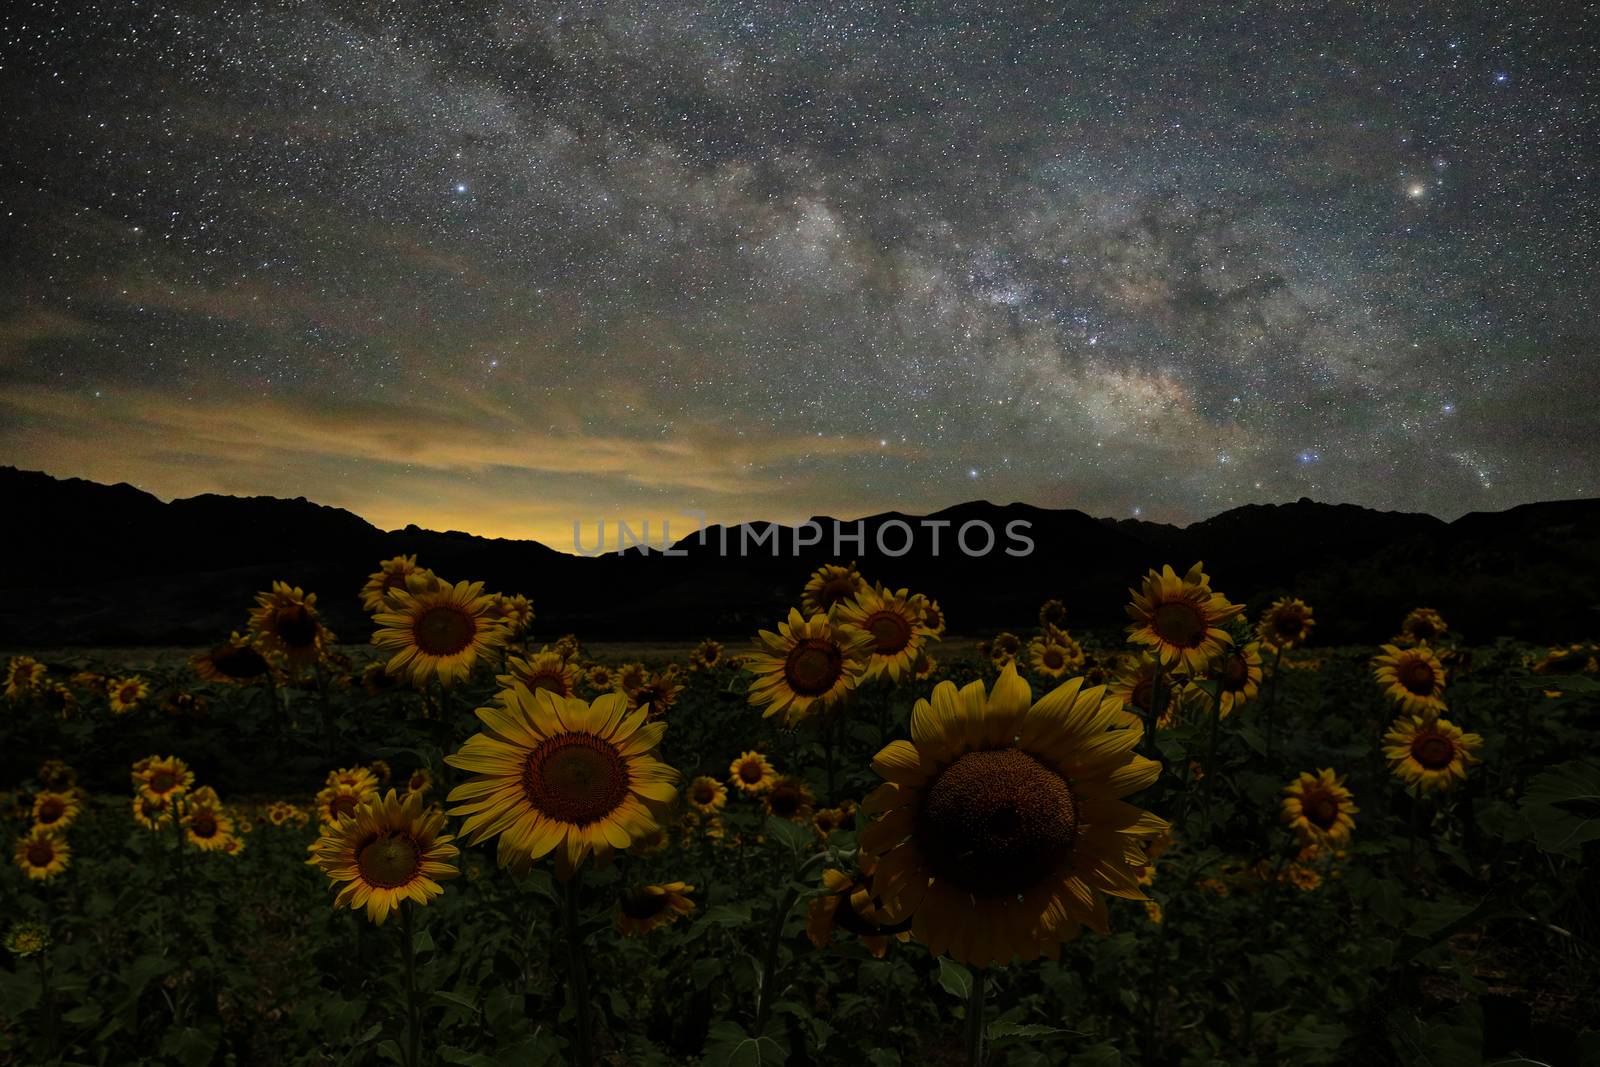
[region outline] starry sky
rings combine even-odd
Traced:
[[[927,511],[977,497],[1184,523],[1245,503],[1312,498],[1443,516],[1592,493],[1600,486],[1600,328],[1595,317],[1600,239],[1600,17],[1560,5],[1369,5],[1288,12],[1257,4],[660,4],[514,3],[241,5],[179,2],[17,3],[0,16],[0,83],[7,93],[0,171],[0,463],[140,486],[164,498],[209,491],[311,497],[392,528],[408,523],[571,545],[573,520],[709,521]]]

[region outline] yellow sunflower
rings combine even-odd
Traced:
[[[506,630],[509,637],[516,637],[525,633],[535,616],[530,602],[526,596],[519,594],[508,596],[501,594],[493,594],[489,611],[490,616],[499,621]]]
[[[415,683],[424,684],[436,674],[445,687],[468,678],[478,659],[504,643],[508,633],[487,613],[492,599],[482,594],[483,582],[440,582],[432,589],[392,589],[382,610],[374,616],[373,644],[390,655],[386,668],[390,674],[409,676]]]
[[[62,873],[70,863],[71,850],[64,838],[43,829],[34,828],[17,839],[14,852],[15,863],[31,880],[46,881]]]
[[[1129,641],[1152,649],[1164,667],[1182,666],[1190,675],[1202,673],[1212,659],[1233,642],[1220,624],[1240,614],[1243,608],[1229,603],[1225,597],[1212,591],[1201,563],[1197,563],[1181,579],[1168,564],[1159,571],[1149,571],[1140,590],[1129,590],[1133,600],[1125,609],[1134,622],[1128,628]]]
[[[459,874],[453,860],[460,854],[451,835],[440,833],[446,816],[436,809],[424,812],[422,797],[413,794],[401,800],[392,789],[383,798],[374,797],[334,823],[326,825],[311,851],[311,861],[336,885],[342,885],[333,907],[365,908],[369,921],[381,925],[392,911],[408,900],[424,906],[443,893],[438,882]]]
[[[1446,676],[1444,668],[1432,650],[1425,645],[1403,650],[1395,645],[1383,645],[1383,654],[1373,660],[1374,676],[1386,695],[1396,702],[1403,711],[1435,716],[1446,707],[1443,697]]]
[[[1058,955],[1059,945],[1085,925],[1103,933],[1108,929],[1104,894],[1143,900],[1137,874],[1148,859],[1139,841],[1167,830],[1165,821],[1120,799],[1155,782],[1160,765],[1133,753],[1142,731],[1112,728],[1125,716],[1119,700],[1075,678],[1033,703],[1030,689],[1009,663],[987,694],[981,681],[960,690],[947,681],[914,706],[910,741],[896,740],[876,754],[872,767],[889,781],[869,796],[861,809],[877,819],[860,832],[860,847],[878,863],[871,886],[891,924],[910,919],[912,932],[932,951],[975,966]]]
[[[1331,769],[1323,769],[1316,773],[1303,772],[1283,790],[1285,796],[1281,806],[1281,818],[1303,843],[1335,846],[1349,841],[1354,826],[1353,815],[1360,811],[1353,802],[1351,792],[1343,786],[1344,777],[1335,775]]]
[[[234,820],[221,809],[220,805],[194,805],[180,820],[188,843],[203,851],[217,851],[225,849],[234,832]]]
[[[942,637],[946,629],[946,618],[939,604],[930,598],[925,598],[919,603],[922,610],[922,624],[933,636]]]
[[[614,675],[614,691],[629,697],[631,702],[632,695],[649,683],[650,671],[641,663],[626,663],[618,668]]]
[[[1447,789],[1457,782],[1466,780],[1468,766],[1479,762],[1472,752],[1482,744],[1481,735],[1465,732],[1448,720],[1431,716],[1415,716],[1394,723],[1384,737],[1384,752],[1394,775],[1407,785],[1421,792]]]
[[[1307,639],[1315,623],[1311,606],[1296,597],[1284,597],[1275,601],[1263,614],[1257,625],[1257,633],[1261,642],[1283,650],[1296,648]]]
[[[34,828],[54,832],[63,830],[72,824],[81,813],[82,807],[76,794],[50,791],[42,791],[35,797],[32,812]]]
[[[254,645],[269,659],[279,659],[289,670],[297,672],[314,668],[324,647],[333,643],[334,636],[322,623],[316,607],[316,596],[281,581],[274,581],[271,591],[257,594],[257,606],[250,616],[250,631],[255,636]]]
[[[885,956],[892,936],[904,941],[909,939],[909,930],[895,930],[873,898],[871,882],[876,865],[869,856],[861,853],[855,875],[836,869],[824,869],[820,881],[826,892],[812,898],[808,904],[806,930],[808,938],[818,950],[827,949],[836,930],[857,937],[873,956],[881,959]]]
[[[449,793],[450,814],[466,816],[461,835],[471,845],[498,834],[498,862],[522,874],[538,859],[555,851],[558,877],[569,878],[592,851],[599,864],[659,825],[655,807],[670,804],[676,797],[677,772],[652,755],[667,728],[665,723],[647,723],[645,711],[629,711],[625,696],[607,693],[591,703],[517,686],[498,695],[499,705],[478,708],[477,715],[488,729],[471,737],[445,761],[475,776]]]
[[[701,641],[690,657],[691,670],[708,670],[716,668],[723,662],[724,647],[722,643],[708,638]]]
[[[149,756],[133,764],[132,786],[140,795],[170,803],[172,799],[185,793],[194,783],[194,775],[180,758],[173,756],[167,757]]]
[[[37,955],[50,947],[51,940],[48,928],[41,924],[30,922],[17,922],[12,924],[6,935],[4,942],[6,949],[19,958],[26,959]]]
[[[288,824],[294,820],[297,808],[292,804],[282,800],[271,803],[266,809],[265,816],[268,823],[275,827],[281,827]]]
[[[678,695],[684,687],[676,680],[678,676],[670,670],[653,676],[647,684],[629,695],[631,708],[646,711],[651,720],[664,719],[676,700]]]
[[[1416,608],[1407,614],[1402,622],[1396,644],[1436,644],[1449,631],[1446,622],[1436,610],[1429,608]]]
[[[1220,716],[1225,717],[1258,695],[1263,675],[1263,669],[1259,643],[1253,642],[1242,647],[1231,647],[1216,664],[1211,678],[1220,684]]]
[[[1050,598],[1040,607],[1038,615],[1040,626],[1047,630],[1063,628],[1066,620],[1066,607],[1060,599]]]
[[[363,606],[368,613],[375,613],[384,609],[387,595],[394,589],[408,589],[410,580],[415,579],[424,589],[431,588],[438,580],[430,570],[418,566],[414,555],[399,555],[379,564],[380,569],[372,574],[361,591]]]
[[[807,822],[812,818],[815,796],[805,781],[797,776],[778,776],[762,794],[764,805],[769,816],[797,822]]]
[[[867,586],[853,562],[848,565],[826,564],[816,570],[810,577],[803,590],[801,597],[801,606],[808,617],[814,615],[826,615],[834,606],[852,599]]]
[[[863,678],[874,637],[868,631],[836,624],[828,615],[816,614],[806,621],[795,608],[790,610],[788,620],[779,624],[778,632],[761,631],[757,639],[757,649],[747,657],[745,667],[756,675],[749,688],[749,704],[764,707],[763,717],[777,717],[781,725],[792,726],[813,714],[828,711],[842,704]]]
[[[1155,680],[1159,665],[1157,660],[1147,653],[1140,652],[1137,658],[1125,662],[1107,685],[1108,692],[1121,700],[1126,712],[1141,723],[1147,721],[1155,694]],[[1171,683],[1163,686],[1161,725],[1169,725],[1173,715],[1174,698]]]
[[[5,696],[14,700],[24,697],[45,677],[46,672],[44,666],[29,656],[16,656],[9,661],[6,678]]]
[[[379,786],[379,778],[373,767],[356,765],[330,771],[325,779],[325,786],[348,786],[364,793],[375,793]]]
[[[1031,672],[1042,677],[1054,680],[1082,669],[1084,658],[1083,650],[1077,641],[1061,631],[1055,629],[1030,641],[1028,648],[1028,667]]]
[[[46,789],[59,792],[71,791],[77,783],[77,774],[73,768],[60,759],[49,759],[42,763],[35,774],[40,785]]]
[[[433,778],[429,770],[425,768],[419,768],[410,775],[406,783],[406,790],[407,794],[424,795],[433,788]]]
[[[597,664],[590,667],[585,675],[585,679],[592,690],[598,693],[612,691],[616,686],[616,674],[611,668],[604,665]]]
[[[851,801],[844,801],[837,807],[818,810],[813,817],[813,827],[824,842],[832,832],[839,831],[853,831],[856,827],[856,805]]]
[[[918,681],[926,681],[936,676],[939,669],[939,662],[925,651],[920,654],[912,669],[912,677]]]
[[[745,751],[730,764],[730,777],[736,787],[748,794],[760,794],[770,787],[777,777],[774,767],[763,754],[757,751]]]
[[[896,591],[869,587],[861,590],[853,599],[840,603],[835,609],[833,619],[837,624],[856,628],[871,636],[863,681],[885,675],[896,682],[911,670],[925,643],[936,636],[923,625],[919,596],[912,596],[906,588]]]
[[[231,684],[242,684],[263,678],[271,670],[266,660],[239,632],[233,632],[228,639],[206,652],[191,656],[190,663],[197,676],[203,680]]]
[[[685,791],[686,798],[695,811],[705,815],[711,814],[725,807],[727,799],[727,788],[716,779],[706,776],[699,776],[691,781]]]
[[[625,890],[619,898],[617,928],[622,935],[633,937],[641,936],[661,926],[675,922],[681,917],[693,913],[697,905],[686,895],[694,891],[695,886],[682,882],[671,882],[658,885],[642,885]]]
[[[115,714],[124,714],[135,710],[150,693],[149,686],[142,677],[136,675],[115,679],[109,683],[107,693],[111,711]]]

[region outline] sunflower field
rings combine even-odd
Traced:
[[[370,644],[339,644],[308,591],[280,582],[240,609],[240,628],[194,656],[16,652],[5,667],[4,813],[12,849],[0,886],[0,1064],[803,1065],[1600,1064],[1600,647],[1585,642],[1549,649],[1455,631],[1420,605],[1381,647],[1320,647],[1313,606],[1288,591],[1239,605],[1199,565],[1133,575],[1122,631],[1073,630],[1073,605],[1050,599],[1011,632],[955,639],[932,591],[892,589],[843,564],[796,576],[793,609],[768,630],[635,658],[538,631],[534,604],[393,558],[360,591],[375,630]]]

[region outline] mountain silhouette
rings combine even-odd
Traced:
[[[208,643],[243,625],[255,593],[280,579],[314,592],[330,626],[344,642],[365,642],[372,632],[357,592],[381,559],[408,553],[445,578],[483,580],[488,590],[527,594],[535,605],[535,640],[573,631],[586,639],[693,639],[708,635],[742,639],[786,616],[811,570],[827,561],[856,561],[869,578],[939,599],[956,634],[1030,630],[1043,599],[1061,597],[1073,631],[1121,627],[1128,589],[1148,568],[1204,561],[1215,588],[1256,612],[1285,592],[1305,597],[1316,609],[1318,643],[1376,643],[1391,636],[1410,607],[1430,605],[1475,643],[1503,635],[1547,643],[1592,637],[1600,626],[1600,501],[1558,501],[1466,515],[1450,523],[1428,515],[1313,502],[1244,506],[1187,526],[1094,518],[1079,511],[976,501],[922,516],[891,513],[837,522],[837,530],[862,537],[833,544],[836,519],[820,516],[794,527],[763,523],[711,527],[663,546],[584,556],[555,551],[542,543],[419,529],[383,531],[349,512],[307,501],[208,494],[166,503],[138,489],[0,466],[0,497],[10,504],[4,529],[8,565],[0,576],[0,645],[10,648]],[[976,522],[996,532],[994,547],[982,555],[962,552],[959,533]],[[983,526],[975,525],[967,544],[984,547]],[[1031,552],[1006,532],[1016,523]],[[594,547],[592,526],[581,543]],[[605,547],[617,547],[612,526]]]

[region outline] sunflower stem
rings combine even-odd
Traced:
[[[801,893],[800,883],[829,858],[829,853],[823,852],[808,858],[791,877],[790,884],[774,912],[769,924],[762,962],[762,972],[757,992],[757,1007],[754,1034],[758,1037],[764,1032],[773,1001],[773,986],[782,934],[787,919]]]
[[[978,968],[969,964],[968,968],[971,984],[968,996],[966,1024],[966,1046],[968,1067],[983,1067],[984,1057],[986,979],[984,973]]]
[[[414,933],[413,920],[413,902],[409,899],[401,901],[402,934],[404,948],[407,1008],[407,1063],[412,1067],[420,1067],[420,1014],[417,997]]]
[[[40,975],[42,1016],[47,1047],[50,1057],[55,1057],[59,1050],[57,1031],[57,1021],[52,980],[47,958],[49,950],[48,946],[39,952],[37,957]]]
[[[1216,751],[1221,713],[1220,692],[1212,701],[1210,724],[1205,763],[1203,794],[1203,810],[1205,826],[1205,842],[1209,845],[1212,835],[1212,796],[1215,773]]]
[[[1276,696],[1280,683],[1280,669],[1284,649],[1281,644],[1275,647],[1275,652],[1269,690],[1263,702],[1263,713],[1265,720],[1265,740],[1266,756],[1269,761],[1272,759],[1274,750],[1273,743],[1273,714]]]
[[[588,984],[582,938],[579,928],[579,905],[581,885],[581,872],[575,872],[563,888],[563,913],[568,961],[569,979],[574,1011],[576,1062],[582,1067],[594,1067],[595,1060],[593,1047]]]

